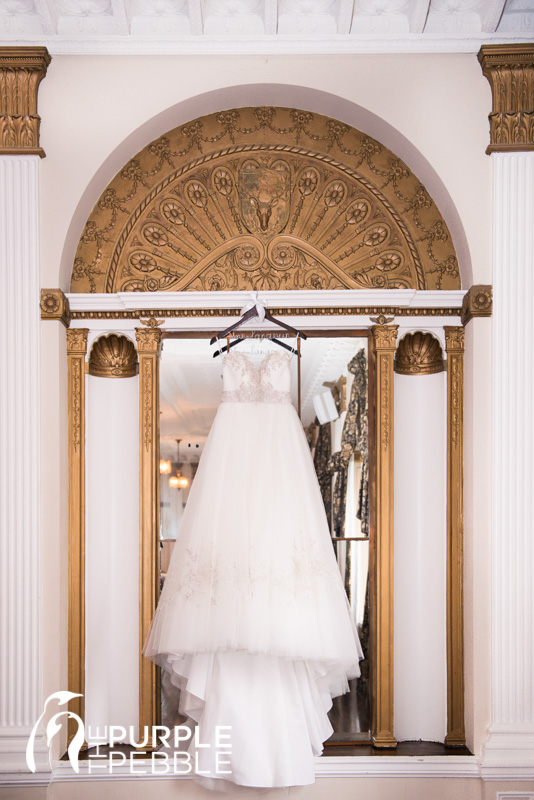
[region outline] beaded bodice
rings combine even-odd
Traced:
[[[291,403],[290,386],[290,355],[283,352],[274,351],[266,356],[257,368],[243,352],[233,351],[223,356],[223,389],[221,402],[262,403]]]

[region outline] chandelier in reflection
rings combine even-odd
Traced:
[[[171,488],[184,489],[188,488],[189,484],[189,479],[186,477],[181,475],[180,469],[178,468],[176,475],[171,475],[169,479],[169,485]],[[180,461],[179,448],[181,439],[176,439],[177,447],[177,462],[179,468],[180,466]]]

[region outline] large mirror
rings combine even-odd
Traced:
[[[356,744],[370,741],[369,634],[369,567],[370,535],[368,409],[368,339],[365,332],[337,332],[316,331],[301,343],[300,370],[297,355],[292,360],[292,401],[300,416],[321,490],[334,550],[365,657],[361,664],[361,677],[350,682],[350,692],[334,700],[330,718],[334,733],[326,745]],[[222,397],[221,357],[212,357],[217,348],[209,345],[210,333],[170,334],[164,339],[160,369],[160,587],[164,584],[167,569],[180,528],[183,513],[208,434]],[[170,682],[168,674],[161,671],[161,723],[169,727],[185,722],[178,712],[179,692]],[[235,347],[258,365],[266,354],[278,348],[268,337],[249,336]],[[292,347],[295,339],[285,339]]]

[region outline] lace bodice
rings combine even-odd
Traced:
[[[267,355],[257,368],[244,353],[237,351],[224,354],[222,367],[223,381],[223,390],[221,402],[287,403],[291,403],[290,386],[290,372],[289,367],[291,355],[287,353],[275,351]]]

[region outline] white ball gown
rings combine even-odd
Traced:
[[[232,351],[222,357],[223,394],[192,484],[159,602],[142,653],[170,672],[172,682],[181,689],[180,711],[198,724],[198,741],[214,745],[198,751],[198,773],[220,782],[257,787],[288,787],[315,782],[314,757],[322,753],[323,743],[333,732],[327,713],[335,696],[348,692],[348,680],[359,676],[362,651],[333,550],[325,511],[307,440],[290,395],[290,355],[280,350],[267,354],[258,369],[242,352]],[[225,764],[215,763],[215,726],[231,726],[231,756],[224,756]]]

